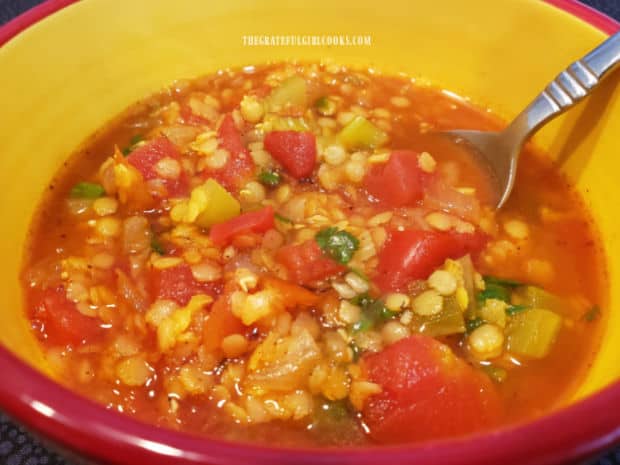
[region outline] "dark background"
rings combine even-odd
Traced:
[[[55,453],[46,449],[36,440],[18,426],[10,421],[7,417],[0,413],[0,464],[5,465],[74,465]],[[0,25],[41,2],[41,0],[0,0]],[[620,0],[581,0],[582,2],[595,8],[620,21]],[[600,458],[584,465],[620,465],[620,449],[606,453]],[[610,406],[610,408],[618,408],[618,406]]]
[[[6,22],[7,18],[11,18],[24,11],[41,2],[41,0],[0,0],[0,24]],[[615,18],[620,21],[620,0],[581,0],[581,2],[589,5]],[[128,2],[132,0],[124,0]]]

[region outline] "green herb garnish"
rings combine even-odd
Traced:
[[[529,309],[530,307],[526,305],[509,305],[506,309],[506,314],[510,316],[512,316],[516,314]]]
[[[330,417],[335,420],[342,420],[350,416],[350,409],[347,402],[343,400],[327,402],[323,404],[322,409],[327,412]]]
[[[336,114],[336,104],[333,100],[326,96],[323,96],[315,101],[315,107],[318,113],[324,116],[330,116]]]
[[[362,315],[360,319],[355,323],[352,326],[352,332],[356,333],[357,332],[363,332],[369,330],[373,327],[374,323],[372,320],[365,315]]]
[[[500,300],[506,302],[510,302],[510,293],[508,289],[504,286],[496,283],[488,282],[484,290],[478,293],[477,298],[479,306],[483,306],[485,301],[488,299],[495,299]]]
[[[165,249],[155,234],[152,234],[150,244],[152,251],[160,255],[165,255]]]
[[[395,312],[388,309],[384,306],[383,307],[380,314],[382,319],[384,320],[388,320],[393,318],[397,316],[399,312]]]
[[[370,305],[367,306],[366,311],[368,313],[375,317],[375,319],[388,320],[396,316],[398,313],[390,310],[385,307],[383,301],[377,299],[373,301]]]
[[[359,306],[363,309],[367,307],[372,303],[376,300],[371,297],[370,297],[368,293],[362,293],[364,294],[359,294],[353,298],[350,302],[355,305]]]
[[[362,350],[353,342],[352,341],[349,345],[350,349],[351,347],[353,358],[353,362],[357,362],[361,356],[362,352]]]
[[[264,185],[270,187],[275,187],[279,185],[282,179],[280,174],[274,170],[264,170],[259,173],[258,178],[259,182]]]
[[[524,285],[524,284],[517,281],[508,279],[500,278],[492,276],[484,276],[485,284],[490,285],[495,285],[512,288],[517,287]]]
[[[274,216],[275,219],[281,222],[288,224],[293,224],[294,222],[290,219],[278,213],[275,213]]]
[[[465,322],[466,329],[467,333],[471,333],[472,332],[479,327],[484,324],[484,320],[480,318],[473,318],[475,319],[470,319]]]
[[[598,305],[594,305],[594,306],[587,311],[586,311],[582,317],[583,320],[587,322],[592,322],[599,318],[601,314],[601,310],[599,306]]]
[[[333,431],[338,430],[340,431],[344,428],[349,428],[353,427],[354,418],[352,407],[348,401],[342,400],[331,401],[321,396],[315,400],[315,407],[313,410],[313,430],[326,431]]]
[[[79,182],[71,189],[70,194],[71,197],[76,198],[95,199],[101,197],[105,194],[105,190],[102,185],[96,183],[84,182]]]
[[[394,318],[394,317],[399,314],[386,308],[382,300],[373,298],[368,295],[368,292],[357,296],[349,301],[353,304],[359,306],[362,310],[362,314],[360,320],[352,326],[353,332],[365,331],[370,329],[378,323]]]
[[[354,236],[348,232],[334,227],[329,227],[318,232],[315,236],[316,241],[323,252],[339,263],[345,264],[349,262],[353,256],[354,252],[359,248],[359,240]]]
[[[143,141],[144,139],[142,135],[134,135],[131,139],[129,145],[122,150],[123,156],[127,156],[136,149],[136,145]]]

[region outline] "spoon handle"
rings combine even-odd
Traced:
[[[558,75],[528,106],[512,123],[506,131],[514,142],[523,142],[544,123],[567,110],[588,95],[599,83],[605,74],[620,62],[620,31],[610,37],[600,45],[582,58],[576,61]]]

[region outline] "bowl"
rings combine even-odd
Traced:
[[[616,174],[619,170],[620,94],[617,75],[608,78],[595,95],[539,133],[535,143],[548,150],[582,194],[599,225],[608,258],[610,283],[609,314],[598,356],[574,396],[538,420],[465,437],[400,447],[308,450],[249,445],[191,436],[150,426],[108,410],[56,384],[24,317],[18,278],[26,235],[34,208],[62,161],[86,138],[131,103],[162,88],[178,78],[190,78],[222,68],[289,59],[316,61],[328,58],[348,65],[372,67],[388,73],[404,73],[463,95],[505,117],[512,118],[555,74],[619,28],[618,24],[572,0],[442,0],[391,0],[381,4],[368,0],[316,0],[309,2],[230,0],[205,3],[201,0],[134,0],[125,3],[106,0],[50,0],[0,29],[0,68],[2,72],[0,126],[0,207],[3,236],[0,242],[3,323],[0,329],[0,369],[4,374],[0,389],[0,408],[32,430],[58,446],[100,463],[198,464],[379,464],[549,464],[581,459],[620,441],[620,313],[616,296],[620,295],[620,216],[610,213],[620,202]],[[370,35],[370,44],[359,46],[250,46],[248,37],[285,34],[306,35]]]

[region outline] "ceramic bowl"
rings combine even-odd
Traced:
[[[609,314],[598,357],[572,397],[538,420],[463,438],[399,447],[364,449],[284,449],[201,438],[157,428],[107,410],[55,383],[24,317],[18,276],[31,215],[51,178],[69,154],[94,131],[133,102],[172,83],[176,78],[191,78],[223,68],[290,59],[313,61],[328,59],[358,67],[372,67],[387,73],[402,73],[453,91],[507,118],[513,117],[561,70],[618,28],[615,22],[571,0],[388,0],[381,2],[366,0],[291,2],[287,0],[128,0],[50,0],[0,29],[0,231],[2,322],[0,326],[0,408],[50,442],[100,463],[165,465],[169,464],[374,464],[551,464],[580,459],[620,440],[620,288],[620,191],[617,174],[620,170],[620,89],[617,76],[611,76],[592,97],[536,135],[535,143],[548,150],[581,192],[600,228],[608,259],[610,282]],[[247,46],[244,35],[325,34],[371,35],[371,45],[357,47]]]

